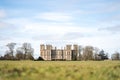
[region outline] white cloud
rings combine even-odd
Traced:
[[[111,34],[119,33],[120,29],[120,25],[116,25],[118,26],[111,26],[103,28],[99,28],[98,30],[103,31],[107,31],[113,33]]]
[[[35,40],[67,40],[72,39],[72,40],[77,38],[78,36],[78,38],[82,36],[86,37],[87,35],[87,38],[90,34],[90,36],[94,34],[93,33],[97,32],[97,29],[95,28],[89,28],[77,26],[65,24],[61,24],[57,23],[59,24],[45,23],[30,23],[26,25],[25,24],[24,32],[26,32]],[[71,36],[71,33],[75,33],[73,34]]]
[[[1,32],[4,28],[5,31],[6,28],[6,31],[10,29],[11,31],[11,28],[16,28],[14,24],[9,23],[2,21],[4,22],[0,21],[0,30]]]
[[[59,23],[49,23],[45,22],[47,23],[30,23],[26,25],[25,26],[25,30],[29,32],[33,32],[38,33],[45,34],[54,33],[52,34],[57,33],[61,33],[74,32],[90,32],[94,30],[95,30],[95,29],[83,27],[71,25]]]
[[[43,13],[38,14],[40,15],[35,16],[35,18],[40,19],[51,21],[63,21],[61,22],[67,21],[71,21],[73,18],[70,14],[57,12],[47,12]]]
[[[16,25],[21,26],[23,26],[30,23],[30,19],[21,17],[22,18],[10,18],[3,20],[4,22]]]
[[[7,24],[3,22],[0,22],[0,28],[2,28],[6,26]]]
[[[23,35],[21,36],[25,38],[26,35],[26,38],[31,38],[35,40],[67,40],[72,39],[73,41],[73,37],[75,39],[80,37],[84,37],[95,36],[99,34],[100,35],[102,34],[97,30],[97,26],[95,29],[95,27],[91,28],[93,27],[88,27],[78,26],[74,24],[70,24],[67,22],[55,23],[57,22],[34,22],[30,20],[26,19],[22,18],[24,19],[20,18],[21,19],[17,18],[19,19],[12,19],[6,20],[6,21],[16,25],[20,25],[20,28],[17,28],[20,30],[16,30],[20,33],[16,35]]]
[[[4,10],[2,9],[0,9],[0,18],[2,18],[6,17],[6,14]]]

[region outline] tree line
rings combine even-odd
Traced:
[[[79,50],[79,56],[75,59],[73,60],[106,60],[110,58],[109,56],[108,58],[108,53],[103,50],[104,49],[100,50],[99,48],[91,46],[88,46],[82,47],[80,45]],[[112,54],[111,57],[112,60],[120,60],[120,53],[118,52],[116,52]]]
[[[14,50],[16,43],[10,42],[12,43],[9,43],[5,46],[9,48],[8,49],[5,53],[3,57],[2,55],[0,58],[0,60],[34,60],[33,54],[34,50],[31,46],[31,44],[29,43],[23,43],[21,47],[19,47],[15,50]],[[15,54],[14,56],[14,52],[16,52]]]

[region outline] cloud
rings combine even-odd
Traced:
[[[118,13],[116,14],[111,16],[103,20],[109,23],[113,23],[117,25],[120,25],[119,20],[120,22],[120,14]]]
[[[2,9],[0,9],[0,19],[6,17],[6,12]]]
[[[70,14],[57,12],[47,12],[43,13],[38,14],[40,15],[35,16],[35,18],[40,19],[51,21],[61,21],[59,22],[63,21],[61,22],[67,21],[71,21],[73,18]]]
[[[4,32],[9,31],[14,32],[13,29],[17,29],[19,26],[17,28],[16,24],[9,23],[1,21],[0,22],[0,31],[6,31]]]
[[[104,28],[100,28],[97,30],[102,31],[105,30],[103,31],[108,31],[116,33],[120,31],[120,25],[116,25],[118,26],[113,26]]]
[[[22,33],[22,31],[23,27],[19,26],[16,24],[9,23],[5,22],[0,22],[0,41],[11,41],[15,38],[18,38],[23,37],[21,36],[26,34]],[[16,25],[17,25],[17,26],[16,27]]]
[[[120,21],[120,14],[113,16],[111,20]]]
[[[7,36],[7,37],[3,35],[0,35],[0,41],[8,40],[12,39],[11,38]]]
[[[83,33],[79,32],[74,32],[70,31],[72,32],[65,32],[62,34],[58,33],[54,34],[50,33],[52,34],[48,34],[38,35],[32,37],[33,40],[55,40],[53,41],[58,40],[74,40],[85,37],[88,37],[88,34]]]
[[[87,34],[80,32],[71,32],[73,31],[69,32],[65,34],[64,33],[63,39],[71,40],[80,39],[78,38],[88,37],[88,32]]]
[[[58,35],[56,34],[44,34],[42,35],[37,35],[32,37],[33,40],[60,40],[61,38],[59,34]]]
[[[6,22],[0,21],[0,29],[2,29],[6,28],[7,29],[9,27],[15,26],[14,25]]]
[[[78,26],[73,23],[74,24],[67,22],[58,22],[60,23],[54,22],[38,22],[40,21],[36,22],[34,21],[29,19],[28,21],[28,19],[20,18],[20,19],[19,18],[15,19],[10,19],[6,21],[16,25],[20,25],[21,26],[16,26],[17,29],[14,31],[18,31],[17,32],[15,37],[22,38],[27,38],[35,40],[66,40],[74,38],[72,37],[77,38],[77,36],[79,37],[88,36],[88,34],[91,35],[93,34],[91,33],[96,31],[96,28],[86,27]]]
[[[30,34],[34,40],[65,40],[74,39],[78,37],[83,37],[87,36],[92,35],[93,32],[97,32],[95,30],[97,29],[93,28],[89,28],[77,26],[69,24],[57,23],[49,23],[45,22],[47,23],[30,23],[26,25],[25,26],[23,31],[28,34],[27,38]]]
[[[44,34],[48,34],[51,33],[56,34],[54,33],[59,33],[63,34],[61,33],[72,32],[90,32],[96,29],[94,27],[94,29],[87,27],[75,26],[75,25],[60,23],[50,23],[44,22],[46,23],[30,23],[26,25],[25,24],[25,28],[23,28],[29,32],[27,33],[32,32]]]

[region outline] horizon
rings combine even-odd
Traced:
[[[120,52],[120,42],[119,44],[120,38],[120,0],[68,0],[19,0],[1,0],[0,3],[0,55],[3,55],[7,49],[6,44],[12,42],[18,43],[16,47],[22,45],[22,43],[26,42],[31,43],[32,47],[35,49],[34,53],[34,57],[38,57],[40,52],[39,50],[40,46],[40,44],[52,44],[57,46],[55,47],[59,47],[60,45],[71,44],[76,44],[84,46],[90,45],[102,49],[110,55],[116,51]]]

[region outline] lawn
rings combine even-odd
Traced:
[[[0,80],[120,80],[120,61],[0,61]]]

